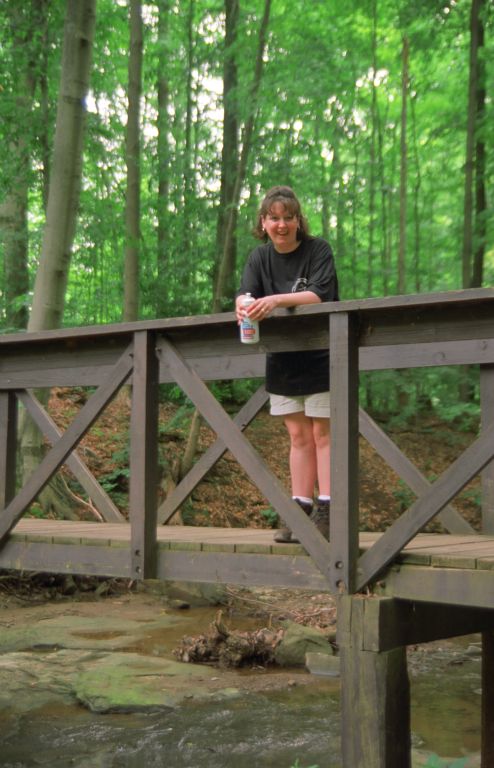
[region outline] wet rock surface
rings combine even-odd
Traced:
[[[171,595],[156,584],[149,589],[86,599],[63,597],[32,601],[0,599],[0,727],[2,731],[2,768],[31,768],[35,765],[65,768],[68,764],[81,768],[161,766],[165,752],[169,767],[244,768],[263,763],[278,768],[288,768],[296,762],[327,768],[341,768],[339,756],[339,702],[338,657],[335,653],[331,604],[314,596],[282,595],[269,591],[242,596],[244,606],[248,603],[253,610],[235,610],[224,618],[233,632],[254,633],[264,626],[284,628],[286,668],[253,666],[228,670],[217,665],[181,663],[173,654],[185,636],[207,634],[218,613],[217,593]],[[433,748],[444,757],[434,763],[444,768],[463,755],[461,768],[479,768],[478,752],[480,675],[479,637],[409,648],[409,671],[412,687],[413,767],[429,766]],[[303,627],[289,616],[307,621]],[[268,762],[256,762],[262,754]]]
[[[294,674],[300,683],[307,682],[305,671],[268,670],[255,665],[251,675],[238,676],[230,670],[213,665],[184,663],[176,659],[176,649],[183,637],[194,632],[208,632],[217,610],[209,605],[187,609],[171,607],[160,595],[152,593],[130,593],[119,597],[86,602],[59,602],[0,609],[0,706],[25,712],[55,701],[77,702],[94,712],[150,712],[176,707],[186,702],[239,695],[241,690],[261,690],[265,687],[285,687],[291,684]],[[300,634],[314,634],[314,630],[302,627],[297,636],[300,648],[304,647]],[[244,634],[255,624],[244,619],[240,624]],[[303,654],[298,662],[291,653],[291,664],[303,663]]]

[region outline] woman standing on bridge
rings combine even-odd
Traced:
[[[269,190],[261,204],[253,234],[264,243],[256,247],[249,255],[236,300],[236,313],[239,324],[246,313],[253,320],[263,321],[274,309],[338,300],[338,284],[332,251],[326,240],[311,236],[298,199],[290,187],[276,186]],[[266,388],[270,395],[270,411],[272,415],[282,416],[290,437],[290,453],[289,460],[292,490],[292,496],[316,525],[325,538],[329,538],[330,481],[330,432],[329,353],[327,349],[293,352],[268,353],[266,360]],[[290,529],[285,527],[276,532],[275,540],[279,542],[293,541]],[[256,300],[246,309],[241,306],[247,292]],[[313,501],[316,485],[318,489],[317,505]]]

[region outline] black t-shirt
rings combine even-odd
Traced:
[[[257,247],[250,254],[244,270],[238,295],[249,292],[256,298],[275,294],[306,291],[312,291],[323,301],[338,301],[338,284],[332,251],[328,243],[320,238],[311,238],[301,242],[297,249],[287,254],[278,253],[271,242]],[[266,359],[266,388],[269,393],[291,396],[312,394],[327,391],[329,387],[329,353],[327,349],[295,352],[269,353]]]

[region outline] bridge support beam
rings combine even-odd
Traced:
[[[343,768],[411,768],[410,699],[405,646],[474,633],[482,633],[482,734],[481,740],[482,768],[489,768],[494,765],[494,611],[480,608],[399,599],[386,597],[354,595],[340,597],[338,601],[338,639],[341,661],[341,721]]]
[[[494,532],[494,462],[490,462],[484,469],[481,474],[482,504],[482,533],[492,535]],[[480,390],[481,412],[481,425],[484,430],[494,421],[494,365],[484,365],[480,367]]]
[[[481,768],[487,768],[494,765],[494,632],[489,631],[482,634],[482,708],[481,747]]]
[[[134,364],[132,383],[132,401],[131,424],[129,516],[131,525],[131,562],[132,574],[135,579],[156,578],[157,552],[156,529],[157,523],[158,447],[158,359],[156,355],[154,334],[143,331],[135,333],[133,354]]]
[[[17,400],[13,392],[0,392],[0,509],[4,509],[15,495],[16,459],[17,405]]]
[[[341,733],[343,768],[410,768],[411,762],[410,725],[410,699],[405,646],[385,651],[374,650],[374,642],[368,643],[369,623],[366,619],[366,598],[348,597],[339,600],[338,629],[341,663]]]

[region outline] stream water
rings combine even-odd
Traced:
[[[0,728],[3,735],[0,760],[1,768],[33,768],[38,765],[53,768],[158,768],[251,768],[258,766],[269,768],[290,768],[298,761],[299,767],[341,768],[339,753],[339,683],[315,677],[312,684],[269,693],[247,694],[240,699],[204,704],[190,704],[165,714],[94,715],[81,707],[53,706],[23,716],[6,714],[0,720]],[[478,751],[480,714],[480,663],[477,657],[464,657],[461,645],[458,652],[440,650],[429,654],[412,675],[413,742],[416,747],[445,757],[458,758]]]
[[[63,703],[25,712],[0,710],[0,768],[69,768],[241,768],[340,768],[339,680],[313,676],[308,684],[291,686],[281,689],[246,693],[231,699],[198,703],[191,701],[173,710],[152,714],[95,714],[81,706]],[[415,649],[410,653],[409,668],[411,682],[413,744],[416,751],[414,766],[427,765],[427,754],[441,756],[443,762],[434,761],[433,765],[450,766],[446,758],[454,759],[469,756],[468,766],[480,764],[472,756],[478,753],[480,740],[480,668],[479,637],[472,637]],[[294,670],[294,681],[305,672]]]
[[[4,740],[0,764],[6,768],[21,768],[35,766],[95,768],[157,768],[163,766],[178,768],[217,768],[221,767],[250,768],[254,766],[292,766],[298,756],[302,765],[338,766],[338,696],[316,682],[314,688],[305,686],[287,695],[260,696],[249,694],[240,700],[204,705],[190,705],[165,715],[115,715],[95,716],[81,710],[40,712],[33,718],[15,723]],[[334,756],[328,763],[328,753]]]

